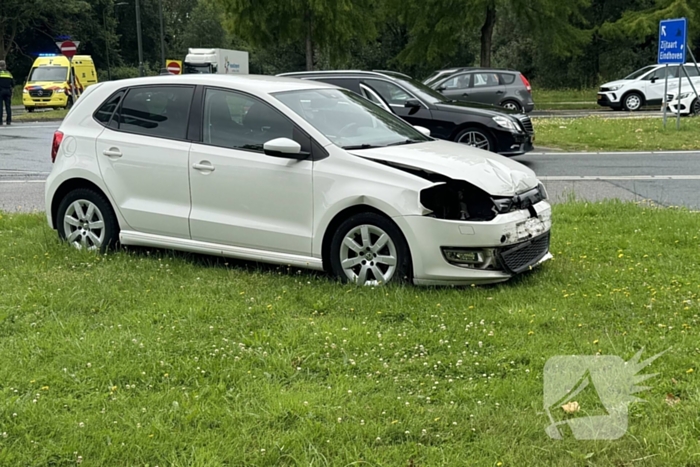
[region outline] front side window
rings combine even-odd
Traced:
[[[68,72],[68,67],[62,66],[45,66],[41,67],[37,67],[33,68],[29,77],[28,82],[64,82],[67,80]]]
[[[401,119],[350,91],[342,89],[317,89],[315,90],[291,91],[273,94],[276,98],[300,116],[335,144],[346,149],[362,149],[423,142],[431,140]]]
[[[452,90],[465,89],[469,88],[471,74],[462,74],[452,77],[445,82],[440,86],[445,90]]]
[[[409,100],[414,98],[414,97],[398,86],[389,82],[377,80],[368,80],[367,83],[373,89],[387,102],[391,105],[402,106]]]
[[[194,91],[194,87],[162,86],[140,87],[130,89],[123,102],[119,113],[118,126],[119,130],[156,137],[171,139],[186,139],[190,107]]]
[[[211,145],[234,149],[262,151],[264,143],[277,138],[284,138],[295,139],[294,124],[284,115],[266,103],[246,95],[230,91],[214,89],[207,89],[205,96],[203,142]]]
[[[656,80],[664,79],[668,76],[669,79],[673,78],[677,78],[680,70],[678,66],[671,66],[665,67],[666,66],[659,68],[654,72],[644,79],[658,79]]]

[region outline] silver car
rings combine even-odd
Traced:
[[[498,69],[472,68],[453,68],[436,71],[423,82],[451,99],[470,103],[500,106],[513,111],[530,113],[535,105],[532,96],[532,89],[530,83],[524,75],[517,71]]]

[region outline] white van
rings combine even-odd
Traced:
[[[600,106],[609,107],[615,110],[622,110],[635,111],[640,110],[643,106],[654,105],[661,106],[664,100],[665,79],[668,72],[669,88],[678,85],[679,73],[683,74],[682,87],[690,89],[689,81],[678,65],[651,65],[636,71],[623,79],[607,83],[601,86],[598,94],[597,101]],[[700,74],[694,63],[686,63],[685,68],[690,77],[698,77]]]

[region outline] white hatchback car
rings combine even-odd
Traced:
[[[371,285],[406,279],[424,285],[494,283],[504,281],[549,259],[551,208],[544,188],[530,169],[507,158],[456,143],[436,140],[350,91],[317,82],[261,76],[182,75],[143,78],[102,83],[88,88],[55,133],[52,154],[54,166],[46,184],[47,222],[75,247],[102,251],[115,244],[157,247],[328,271],[343,280]]]

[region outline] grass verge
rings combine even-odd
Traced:
[[[505,285],[462,289],[397,286],[371,289],[340,285],[319,274],[144,249],[98,256],[73,250],[58,241],[42,215],[3,215],[0,221],[0,373],[0,464],[5,465],[225,465],[372,465],[401,466],[463,465],[510,466],[537,465],[687,465],[698,460],[699,369],[700,216],[686,211],[611,202],[600,204],[575,203],[555,206],[554,261]],[[549,422],[543,410],[543,367],[553,355],[616,355],[628,360],[643,347],[645,358],[670,349],[645,372],[659,374],[641,395],[647,402],[630,405],[629,433],[617,441],[550,440],[544,431]],[[593,409],[581,400],[581,415]]]
[[[669,116],[667,127],[664,131],[662,118],[657,117],[651,118],[645,117],[635,118],[613,119],[601,117],[587,117],[575,119],[533,119],[536,131],[537,145],[545,147],[558,148],[565,150],[598,151],[636,150],[643,151],[668,150],[695,150],[700,148],[700,118],[682,118],[680,131],[676,130],[676,118]]]
[[[19,85],[14,87],[12,96],[11,105],[15,106],[19,105],[23,105],[22,99],[23,91],[23,86]]]
[[[535,102],[537,110],[582,110],[597,109],[601,108],[597,104],[597,88],[585,89],[572,89],[552,90],[533,88],[533,99]]]
[[[58,121],[63,119],[67,114],[69,110],[63,109],[59,110],[36,111],[31,113],[26,112],[13,117],[13,121],[22,122],[54,121]]]

